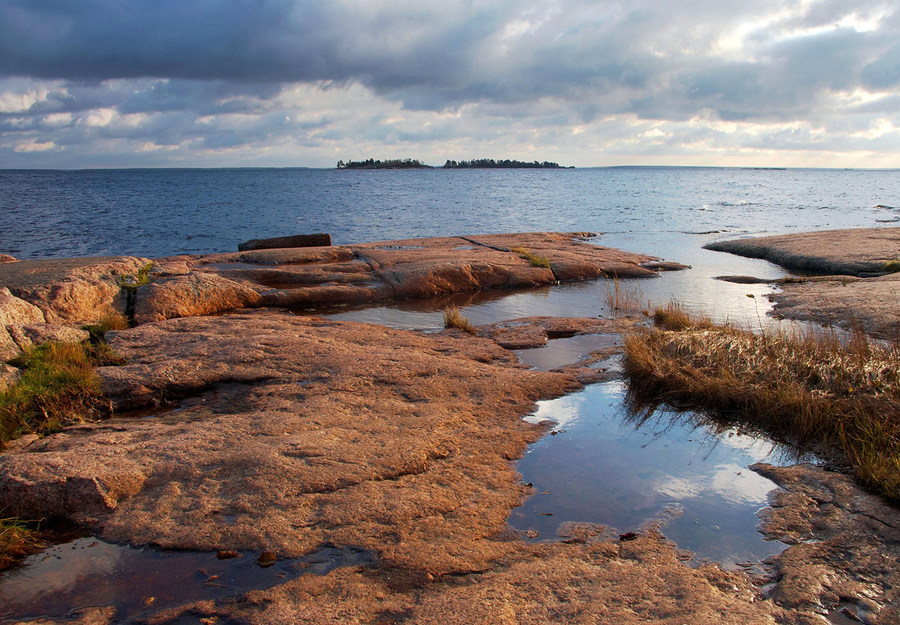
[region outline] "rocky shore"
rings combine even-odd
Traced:
[[[219,552],[244,558],[295,559],[329,546],[368,553],[367,562],[300,577],[263,589],[175,606],[147,604],[141,615],[124,617],[112,607],[83,608],[68,616],[76,623],[400,623],[821,623],[823,611],[840,605],[875,624],[900,621],[900,514],[838,473],[812,466],[756,468],[780,485],[763,520],[763,532],[790,544],[764,577],[723,570],[713,563],[692,567],[652,522],[631,536],[593,525],[568,524],[556,541],[533,543],[507,528],[508,513],[532,493],[512,464],[548,427],[523,421],[538,399],[557,397],[610,375],[583,363],[548,372],[528,370],[509,349],[536,346],[561,335],[622,333],[639,320],[527,318],[477,328],[476,336],[455,329],[428,334],[298,315],[289,310],[330,304],[375,302],[493,288],[521,288],[564,281],[621,276],[653,277],[653,258],[587,244],[576,234],[535,233],[396,241],[350,246],[277,249],[158,259],[126,258],[0,263],[0,347],[3,360],[42,340],[83,340],[81,326],[114,311],[131,315],[135,327],[106,334],[109,345],[127,364],[97,368],[113,418],[72,426],[47,438],[22,437],[0,455],[0,507],[8,514],[66,519],[109,541],[159,548]]]
[[[896,306],[900,299],[900,228],[838,230],[722,241],[709,244],[706,248],[756,258],[763,258],[791,270],[805,272],[808,276],[779,281],[780,290],[771,296],[776,313],[790,318],[849,328],[857,324],[872,336],[892,340],[900,340],[900,309]]]

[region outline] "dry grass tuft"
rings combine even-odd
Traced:
[[[641,303],[641,290],[621,283],[618,278],[613,278],[611,282],[607,281],[604,297],[604,302],[607,309],[615,314],[637,314],[644,310]]]
[[[0,571],[9,567],[26,556],[36,552],[45,547],[46,543],[39,538],[38,533],[27,524],[16,518],[2,518],[0,522]]]
[[[476,331],[475,327],[470,323],[468,319],[459,312],[458,308],[454,306],[445,310],[443,314],[443,319],[445,328],[455,328],[461,330],[470,334],[475,335]]]
[[[832,331],[770,332],[760,335],[731,327],[714,325],[707,320],[695,321],[675,306],[656,311],[657,329],[630,334],[625,341],[625,370],[630,379],[632,392],[645,397],[652,397],[676,407],[723,413],[760,426],[775,434],[802,443],[810,443],[839,448],[861,481],[900,502],[900,348],[875,343],[859,330],[844,340]]]

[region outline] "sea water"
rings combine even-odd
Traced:
[[[889,225],[900,220],[900,202],[900,170],[859,170],[625,167],[547,170],[442,170],[182,169],[54,171],[40,170],[0,170],[0,251],[22,258],[41,258],[125,254],[155,257],[178,254],[231,251],[243,240],[301,233],[328,232],[338,244],[415,237],[527,231],[589,231],[605,233],[607,242],[665,257],[685,257],[682,251],[713,238],[837,228]]]

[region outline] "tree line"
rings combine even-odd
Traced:
[[[447,160],[442,168],[562,168],[558,163],[546,161],[541,162],[537,161],[528,162],[508,159],[499,160],[491,159],[474,159],[461,161]]]
[[[406,158],[402,159],[377,160],[371,158],[361,161],[348,160],[347,163],[340,159],[337,164],[337,169],[396,169],[419,168],[430,168],[430,166],[423,163],[418,160]]]
[[[442,168],[451,169],[502,168],[522,168],[547,169],[562,168],[558,163],[547,161],[540,162],[536,160],[531,162],[506,159],[499,160],[491,159],[475,159],[471,160],[447,160]],[[337,169],[397,169],[430,168],[433,167],[418,160],[409,158],[381,160],[369,158],[359,161],[347,160],[349,161],[339,160],[337,164]]]

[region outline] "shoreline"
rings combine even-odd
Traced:
[[[895,550],[898,512],[866,494],[845,477],[816,467],[759,468],[782,486],[765,521],[768,533],[794,544],[774,559],[773,592],[759,599],[758,578],[708,565],[691,569],[654,525],[626,538],[586,524],[569,527],[559,542],[530,544],[504,528],[510,510],[530,493],[518,480],[512,461],[548,429],[522,421],[536,399],[561,396],[598,379],[590,366],[542,373],[524,368],[506,348],[541,344],[560,335],[625,332],[635,320],[521,319],[478,329],[479,337],[452,329],[432,335],[295,315],[271,308],[279,303],[304,304],[325,297],[365,302],[467,289],[553,283],[562,276],[588,280],[629,272],[650,277],[649,258],[581,244],[572,235],[527,234],[386,242],[373,244],[157,259],[146,284],[130,284],[117,269],[77,266],[52,288],[35,282],[15,287],[32,301],[3,299],[0,308],[19,312],[20,334],[34,343],[38,325],[70,327],[111,306],[126,311],[131,294],[136,327],[107,333],[108,343],[128,364],[99,368],[105,394],[119,410],[149,409],[156,418],[122,416],[19,443],[0,457],[0,500],[28,515],[64,515],[111,541],[168,548],[274,554],[279,560],[300,557],[326,544],[362,548],[376,555],[377,564],[344,566],[320,576],[306,576],[228,599],[150,610],[149,622],[169,622],[187,614],[208,619],[391,622],[488,622],[511,610],[524,622],[646,622],[657,617],[697,622],[812,622],[820,604],[855,596],[875,624],[897,618],[897,606],[866,603],[860,568]],[[115,610],[86,609],[76,622],[118,622]],[[551,268],[536,266],[513,247],[549,259]],[[124,261],[129,275],[137,275],[147,258]],[[844,549],[854,550],[853,567],[842,563]],[[834,507],[817,505],[829,495]]]

